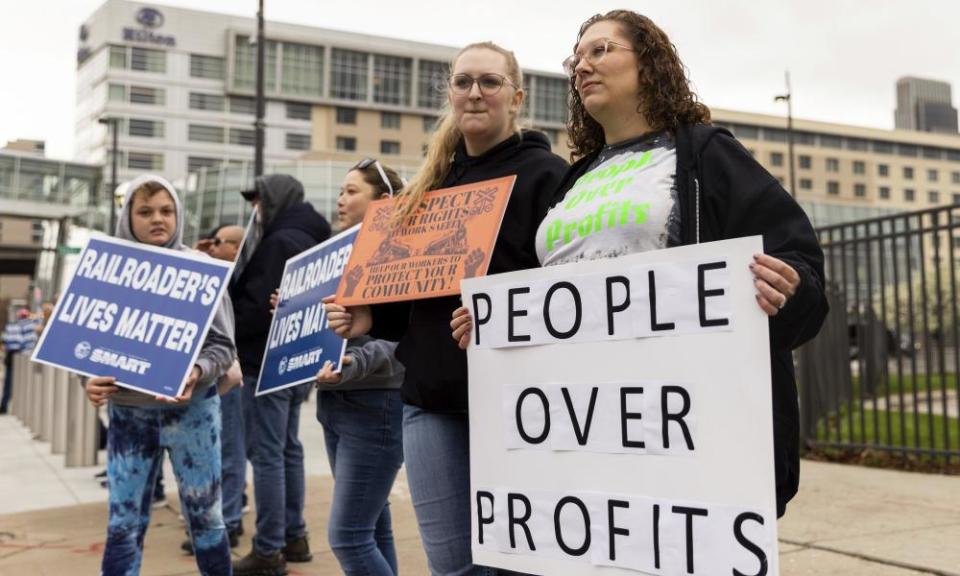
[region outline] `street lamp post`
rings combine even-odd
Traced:
[[[789,171],[790,189],[789,191],[792,196],[796,196],[795,166],[794,159],[794,138],[792,112],[792,96],[789,71],[785,71],[786,90],[785,94],[776,96],[774,101],[785,101],[787,104],[787,133],[788,153]]]
[[[115,117],[103,117],[97,121],[102,124],[107,125],[112,133],[112,150],[111,154],[112,158],[111,177],[111,186],[108,194],[109,216],[109,228],[107,233],[111,235],[115,233],[116,223],[116,200],[115,196],[118,183],[117,179],[118,157],[118,125],[119,119]]]
[[[265,50],[264,23],[263,0],[259,0],[259,8],[257,16],[257,56],[256,79],[256,116],[254,124],[255,130],[255,156],[254,177],[262,176],[264,170],[263,159],[264,137],[264,112],[265,108],[264,93],[264,75]]]

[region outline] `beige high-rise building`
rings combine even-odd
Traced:
[[[793,192],[816,225],[825,225],[893,212],[910,211],[936,206],[960,203],[960,136],[900,130],[886,130],[798,119],[794,119],[795,166],[797,189]],[[790,181],[786,121],[783,117],[717,109],[711,111],[716,124],[730,129],[749,151],[787,188]]]

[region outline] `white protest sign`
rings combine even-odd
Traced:
[[[753,576],[778,574],[772,410],[767,316],[758,307],[749,265],[762,249],[762,238],[752,237],[466,280],[462,282],[463,301],[475,317],[472,343],[468,352],[473,559],[476,564],[550,576],[736,574]]]

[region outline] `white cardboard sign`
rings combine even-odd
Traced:
[[[550,576],[735,574],[777,575],[778,567],[768,320],[757,304],[749,265],[762,249],[762,238],[751,237],[608,259],[463,280],[463,301],[474,315],[473,343],[469,349],[472,547],[475,564]]]

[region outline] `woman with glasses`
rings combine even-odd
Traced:
[[[772,370],[776,483],[778,516],[783,514],[787,502],[797,491],[799,474],[799,416],[791,350],[816,335],[828,309],[824,293],[823,256],[815,234],[802,208],[728,131],[710,126],[710,113],[691,90],[683,64],[667,35],[648,18],[627,10],[616,10],[587,19],[580,30],[574,52],[563,64],[570,78],[570,117],[568,129],[574,156],[580,158],[569,170],[557,192],[554,204],[538,228],[527,230],[534,242],[542,266],[617,256],[681,245],[762,234],[765,254],[757,254],[750,268],[755,280],[757,304],[770,317],[770,345]],[[458,309],[451,323],[454,338],[465,348],[469,340],[471,321],[465,309]],[[626,218],[599,218],[596,214],[625,213]]]
[[[449,316],[460,304],[457,296],[346,310],[332,303],[327,307],[330,326],[344,335],[366,334],[400,342],[395,353],[406,369],[402,387],[404,455],[410,491],[431,574],[462,576],[489,573],[488,569],[473,566],[470,549],[469,455],[466,355],[449,339]],[[448,102],[432,138],[423,167],[398,198],[395,223],[412,213],[428,191],[512,175],[517,176],[490,262],[489,274],[530,268],[538,265],[533,239],[527,231],[537,227],[568,164],[552,153],[549,141],[542,133],[519,130],[518,119],[524,98],[521,70],[512,52],[487,42],[464,47],[453,60],[446,90]]]

